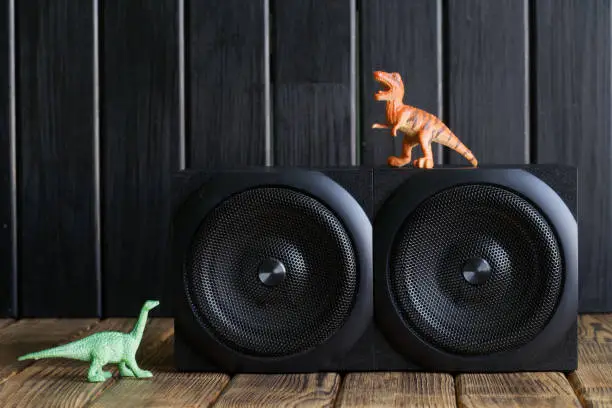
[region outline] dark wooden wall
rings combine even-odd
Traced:
[[[612,171],[611,0],[129,0],[0,0],[0,316],[132,316],[146,298],[161,298],[164,315],[171,309],[162,292],[165,286],[163,264],[168,255],[167,226],[160,220],[169,210],[170,173],[181,168],[238,165],[380,165],[401,146],[387,132],[371,130],[371,123],[382,120],[384,107],[371,97],[378,88],[370,76],[374,68],[401,72],[406,85],[405,101],[441,116],[483,163],[567,163],[579,166],[581,311],[612,311]],[[457,154],[440,148],[435,151],[437,163],[464,163]]]

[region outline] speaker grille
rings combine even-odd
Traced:
[[[306,351],[323,343],[342,326],[350,314],[358,287],[356,255],[350,238],[341,222],[331,210],[309,195],[285,187],[262,187],[241,192],[230,197],[208,214],[195,235],[186,263],[185,283],[190,303],[199,321],[221,342],[233,349],[246,354],[261,356],[284,356]],[[275,287],[266,286],[259,280],[258,269],[261,262],[270,257],[282,262],[286,270],[285,279]]]
[[[553,231],[547,221],[537,209],[522,197],[505,189],[491,185],[467,184],[440,191],[419,205],[406,219],[391,248],[388,280],[392,298],[403,319],[422,339],[447,352],[462,355],[479,355],[515,349],[531,341],[542,329],[554,313],[562,288],[563,265],[560,249]],[[488,280],[478,286],[470,283],[463,276],[463,266],[470,258],[479,258],[488,262],[492,272]]]

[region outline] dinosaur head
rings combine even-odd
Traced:
[[[149,311],[153,309],[158,306],[160,302],[155,300],[147,300],[144,305],[143,308]]]
[[[374,79],[382,85],[385,89],[377,91],[374,95],[374,99],[378,101],[389,101],[391,100],[402,101],[404,94],[404,85],[400,74],[396,72],[390,73],[382,71],[374,71],[373,75]]]

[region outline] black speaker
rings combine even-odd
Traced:
[[[372,319],[373,307],[372,246],[372,227],[370,217],[372,172],[366,169],[341,169],[318,171],[295,169],[252,169],[217,172],[184,172],[177,177],[177,208],[172,228],[174,251],[173,272],[177,284],[175,294],[175,360],[178,368],[188,370],[219,370],[231,372],[273,372],[316,371],[347,351],[357,342]]]
[[[314,169],[257,168],[225,171],[184,171],[175,177],[175,202],[172,228],[175,319],[175,361],[178,371],[258,372],[375,371],[408,370],[453,372],[570,371],[576,368],[577,267],[576,170],[567,166],[535,165],[508,167],[443,167],[429,170],[348,168]]]

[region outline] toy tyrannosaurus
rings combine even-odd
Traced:
[[[135,356],[143,335],[149,311],[159,305],[158,301],[149,300],[145,302],[141,310],[140,315],[132,331],[128,333],[109,331],[96,333],[73,342],[53,348],[25,355],[18,358],[19,361],[30,359],[38,360],[44,358],[66,358],[89,362],[88,382],[102,382],[112,377],[112,373],[101,369],[108,363],[118,364],[120,375],[124,377],[151,378],[153,373],[141,369],[137,364]]]
[[[378,101],[386,101],[386,114],[387,124],[374,123],[372,129],[390,129],[393,136],[397,136],[398,129],[405,134],[402,145],[402,157],[392,156],[388,158],[388,164],[393,167],[401,167],[411,162],[412,150],[416,145],[420,145],[425,156],[414,161],[412,166],[420,168],[433,168],[434,164],[431,143],[436,142],[454,150],[466,158],[475,168],[479,164],[472,153],[439,118],[429,113],[417,108],[403,103],[404,91],[404,84],[398,72],[390,73],[376,70],[373,75],[375,80],[388,88],[375,93],[374,99]]]

